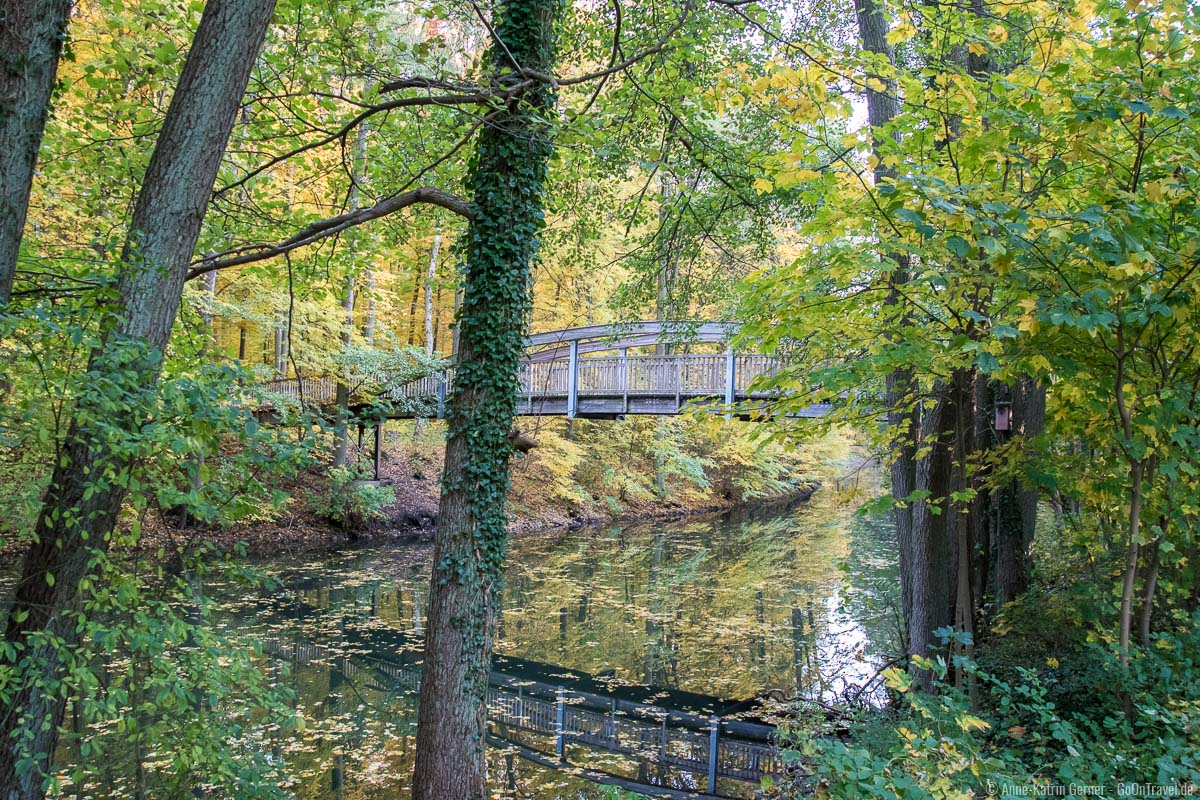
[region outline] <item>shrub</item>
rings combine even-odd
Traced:
[[[310,495],[310,509],[313,513],[346,530],[359,530],[371,523],[385,518],[386,509],[395,503],[395,496],[392,487],[376,485],[364,482],[361,474],[344,467],[330,469],[328,486],[324,493]]]
[[[1028,667],[1014,667],[1015,680],[1003,680],[965,660],[954,662],[978,681],[979,707],[951,681],[951,668],[944,657],[914,660],[935,675],[934,692],[916,691],[907,672],[895,669],[886,672],[888,686],[898,703],[889,719],[855,728],[861,732],[848,742],[793,732],[784,759],[801,766],[802,774],[780,789],[791,797],[815,791],[834,798],[958,798],[1002,794],[1005,787],[1027,792],[1032,787],[1102,787],[1111,796],[1119,783],[1182,787],[1200,782],[1200,636],[1194,619],[1191,629],[1179,636],[1159,636],[1155,646],[1139,654],[1125,674],[1113,652],[1097,647],[1089,652],[1091,674],[1107,674],[1109,690],[1120,702],[1062,709],[1053,699],[1062,664],[1049,658],[1049,672]]]

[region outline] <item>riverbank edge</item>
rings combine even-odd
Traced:
[[[376,545],[418,546],[432,542],[436,531],[438,494],[435,487],[416,485],[411,481],[395,481],[396,498],[386,519],[355,529],[342,528],[311,513],[298,501],[289,512],[277,518],[221,527],[179,525],[162,514],[145,514],[141,521],[142,533],[135,545],[120,549],[133,556],[150,554],[152,559],[191,550],[201,541],[223,553],[237,553],[252,557],[336,552],[345,549]],[[790,509],[808,501],[822,486],[821,481],[813,479],[799,484],[790,492],[745,500],[693,503],[681,499],[648,502],[613,513],[605,513],[601,505],[584,512],[567,512],[559,506],[534,510],[519,508],[510,509],[509,534],[513,537],[612,524],[632,524],[673,521],[743,513],[752,514],[780,508]],[[9,541],[0,553],[0,564],[21,559],[24,549],[18,541]],[[300,496],[307,490],[302,483],[292,488]]]
[[[426,516],[417,524],[375,524],[359,530],[346,530],[331,524],[309,521],[305,524],[285,527],[269,524],[245,526],[218,532],[210,530],[205,538],[225,551],[239,546],[250,556],[330,552],[357,547],[392,543],[401,546],[432,543],[436,529],[436,517]],[[757,513],[780,508],[790,509],[807,502],[822,486],[821,481],[810,481],[788,493],[734,502],[660,508],[641,508],[614,514],[591,514],[574,516],[565,521],[557,516],[543,517],[518,515],[509,522],[509,536],[535,535],[555,530],[574,530],[597,525],[646,523],[658,521],[673,521],[729,514]],[[148,549],[160,545],[149,537],[139,543],[139,549]],[[187,531],[171,531],[178,535]]]

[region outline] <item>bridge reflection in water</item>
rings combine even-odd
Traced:
[[[527,356],[520,364],[517,411],[518,415],[612,418],[628,415],[675,415],[689,404],[731,405],[755,400],[766,401],[777,393],[755,388],[757,380],[777,374],[789,361],[787,356],[735,353],[728,341],[738,326],[732,323],[673,323],[643,322],[611,326],[591,326],[529,336]],[[442,418],[454,380],[453,368],[384,392],[380,398],[399,404],[394,417],[412,417],[418,412]],[[291,378],[268,382],[266,389],[314,405],[331,405],[336,399],[337,379],[329,377]],[[629,354],[632,350],[672,343],[724,346],[724,353]],[[801,417],[817,417],[829,412],[829,404],[814,404],[792,414]]]
[[[504,591],[497,598],[496,651],[488,687],[528,701],[538,700],[557,712],[556,687],[566,687],[566,711],[591,713],[642,724],[619,738],[627,747],[642,747],[640,758],[588,745],[581,736],[564,739],[570,766],[558,763],[554,735],[519,730],[513,724],[487,755],[494,796],[546,800],[603,796],[600,771],[652,787],[644,795],[680,797],[671,791],[707,793],[707,760],[700,759],[711,716],[721,717],[719,740],[771,747],[773,729],[752,723],[779,710],[754,698],[780,693],[800,699],[815,734],[824,729],[818,702],[870,692],[891,645],[892,610],[898,607],[894,531],[887,515],[865,515],[819,501],[793,510],[739,515],[729,518],[616,525],[517,537],[507,559]],[[242,586],[232,587],[238,635],[324,645],[330,660],[266,670],[280,686],[291,686],[323,749],[288,753],[289,769],[314,785],[334,757],[344,762],[349,797],[400,797],[409,785],[417,720],[415,679],[405,687],[371,669],[374,658],[417,675],[422,657],[433,550],[386,545],[359,550],[272,558],[264,566],[279,588],[268,597],[245,598]],[[689,734],[691,772],[660,762],[662,720],[669,709],[667,753],[673,733]],[[717,779],[717,794],[747,798],[760,791],[756,783],[723,776]],[[339,800],[342,796],[318,787],[299,795],[307,800]],[[334,668],[348,654],[361,672],[351,680]],[[791,784],[792,764],[774,766],[788,769],[780,783]],[[592,719],[599,734],[601,720],[571,713],[572,720]],[[758,772],[773,771],[760,753]],[[499,719],[490,728],[499,737]]]
[[[618,701],[615,697],[548,686],[535,681],[519,680],[492,672],[486,701],[490,737],[497,746],[516,746],[521,755],[543,765],[568,770],[581,777],[659,797],[682,798],[725,797],[718,790],[718,778],[757,783],[765,776],[779,775],[784,768],[778,749],[768,739],[773,729],[769,726],[723,720],[714,716],[704,721],[685,712]],[[386,693],[401,692],[414,695],[420,690],[420,666],[361,653],[350,655],[310,641],[270,637],[259,640],[264,654],[296,664],[320,664],[367,688]],[[681,770],[703,780],[704,789],[690,792],[642,783],[594,769],[580,769],[569,764],[568,755],[572,745],[623,755],[643,764]],[[728,727],[736,726],[739,731],[758,734],[757,741],[731,736]]]

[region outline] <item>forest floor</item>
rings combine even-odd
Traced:
[[[390,442],[382,454],[380,478],[391,487],[396,499],[382,510],[382,518],[351,530],[329,522],[318,513],[319,497],[329,489],[327,467],[308,469],[283,489],[291,496],[284,508],[274,515],[220,529],[202,529],[178,526],[160,516],[144,519],[140,550],[164,548],[169,552],[177,546],[203,540],[227,550],[242,542],[250,554],[257,555],[332,549],[351,544],[392,542],[411,543],[432,541],[436,525],[444,451],[440,445]],[[668,519],[729,510],[737,506],[763,504],[784,499],[805,499],[817,488],[816,484],[786,498],[763,498],[752,502],[720,501],[686,494],[665,498],[641,498],[624,501],[618,509],[596,497],[592,502],[567,505],[555,499],[533,478],[524,474],[519,461],[514,465],[512,497],[521,498],[509,504],[510,533],[516,534],[624,520]],[[361,464],[369,465],[369,452],[363,452]]]

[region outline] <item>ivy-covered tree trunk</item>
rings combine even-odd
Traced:
[[[113,311],[113,325],[89,362],[90,386],[80,399],[44,498],[44,505],[14,593],[5,640],[16,650],[20,682],[0,721],[0,782],[6,800],[29,800],[43,797],[42,781],[50,765],[67,697],[63,683],[82,626],[77,625],[79,597],[106,551],[131,479],[139,431],[153,407],[162,361],[210,194],[241,98],[274,9],[275,0],[211,0],[207,3],[139,193],[118,271],[119,304]]]
[[[507,546],[506,500],[511,449],[507,439],[515,411],[519,361],[523,353],[531,299],[531,265],[537,253],[547,162],[552,151],[548,117],[555,99],[550,87],[543,83],[508,104],[479,136],[471,178],[475,213],[469,225],[463,303],[458,315],[459,347],[450,416],[429,608],[419,712],[413,800],[464,800],[487,797],[485,702],[495,617],[495,599]],[[547,75],[553,70],[554,19],[560,0],[509,0],[496,4],[493,27],[498,39],[490,53],[494,84],[504,84],[517,70]]]
[[[71,0],[0,0],[0,309],[10,300],[19,248],[27,212],[34,167],[42,138],[60,54],[66,35]]]

